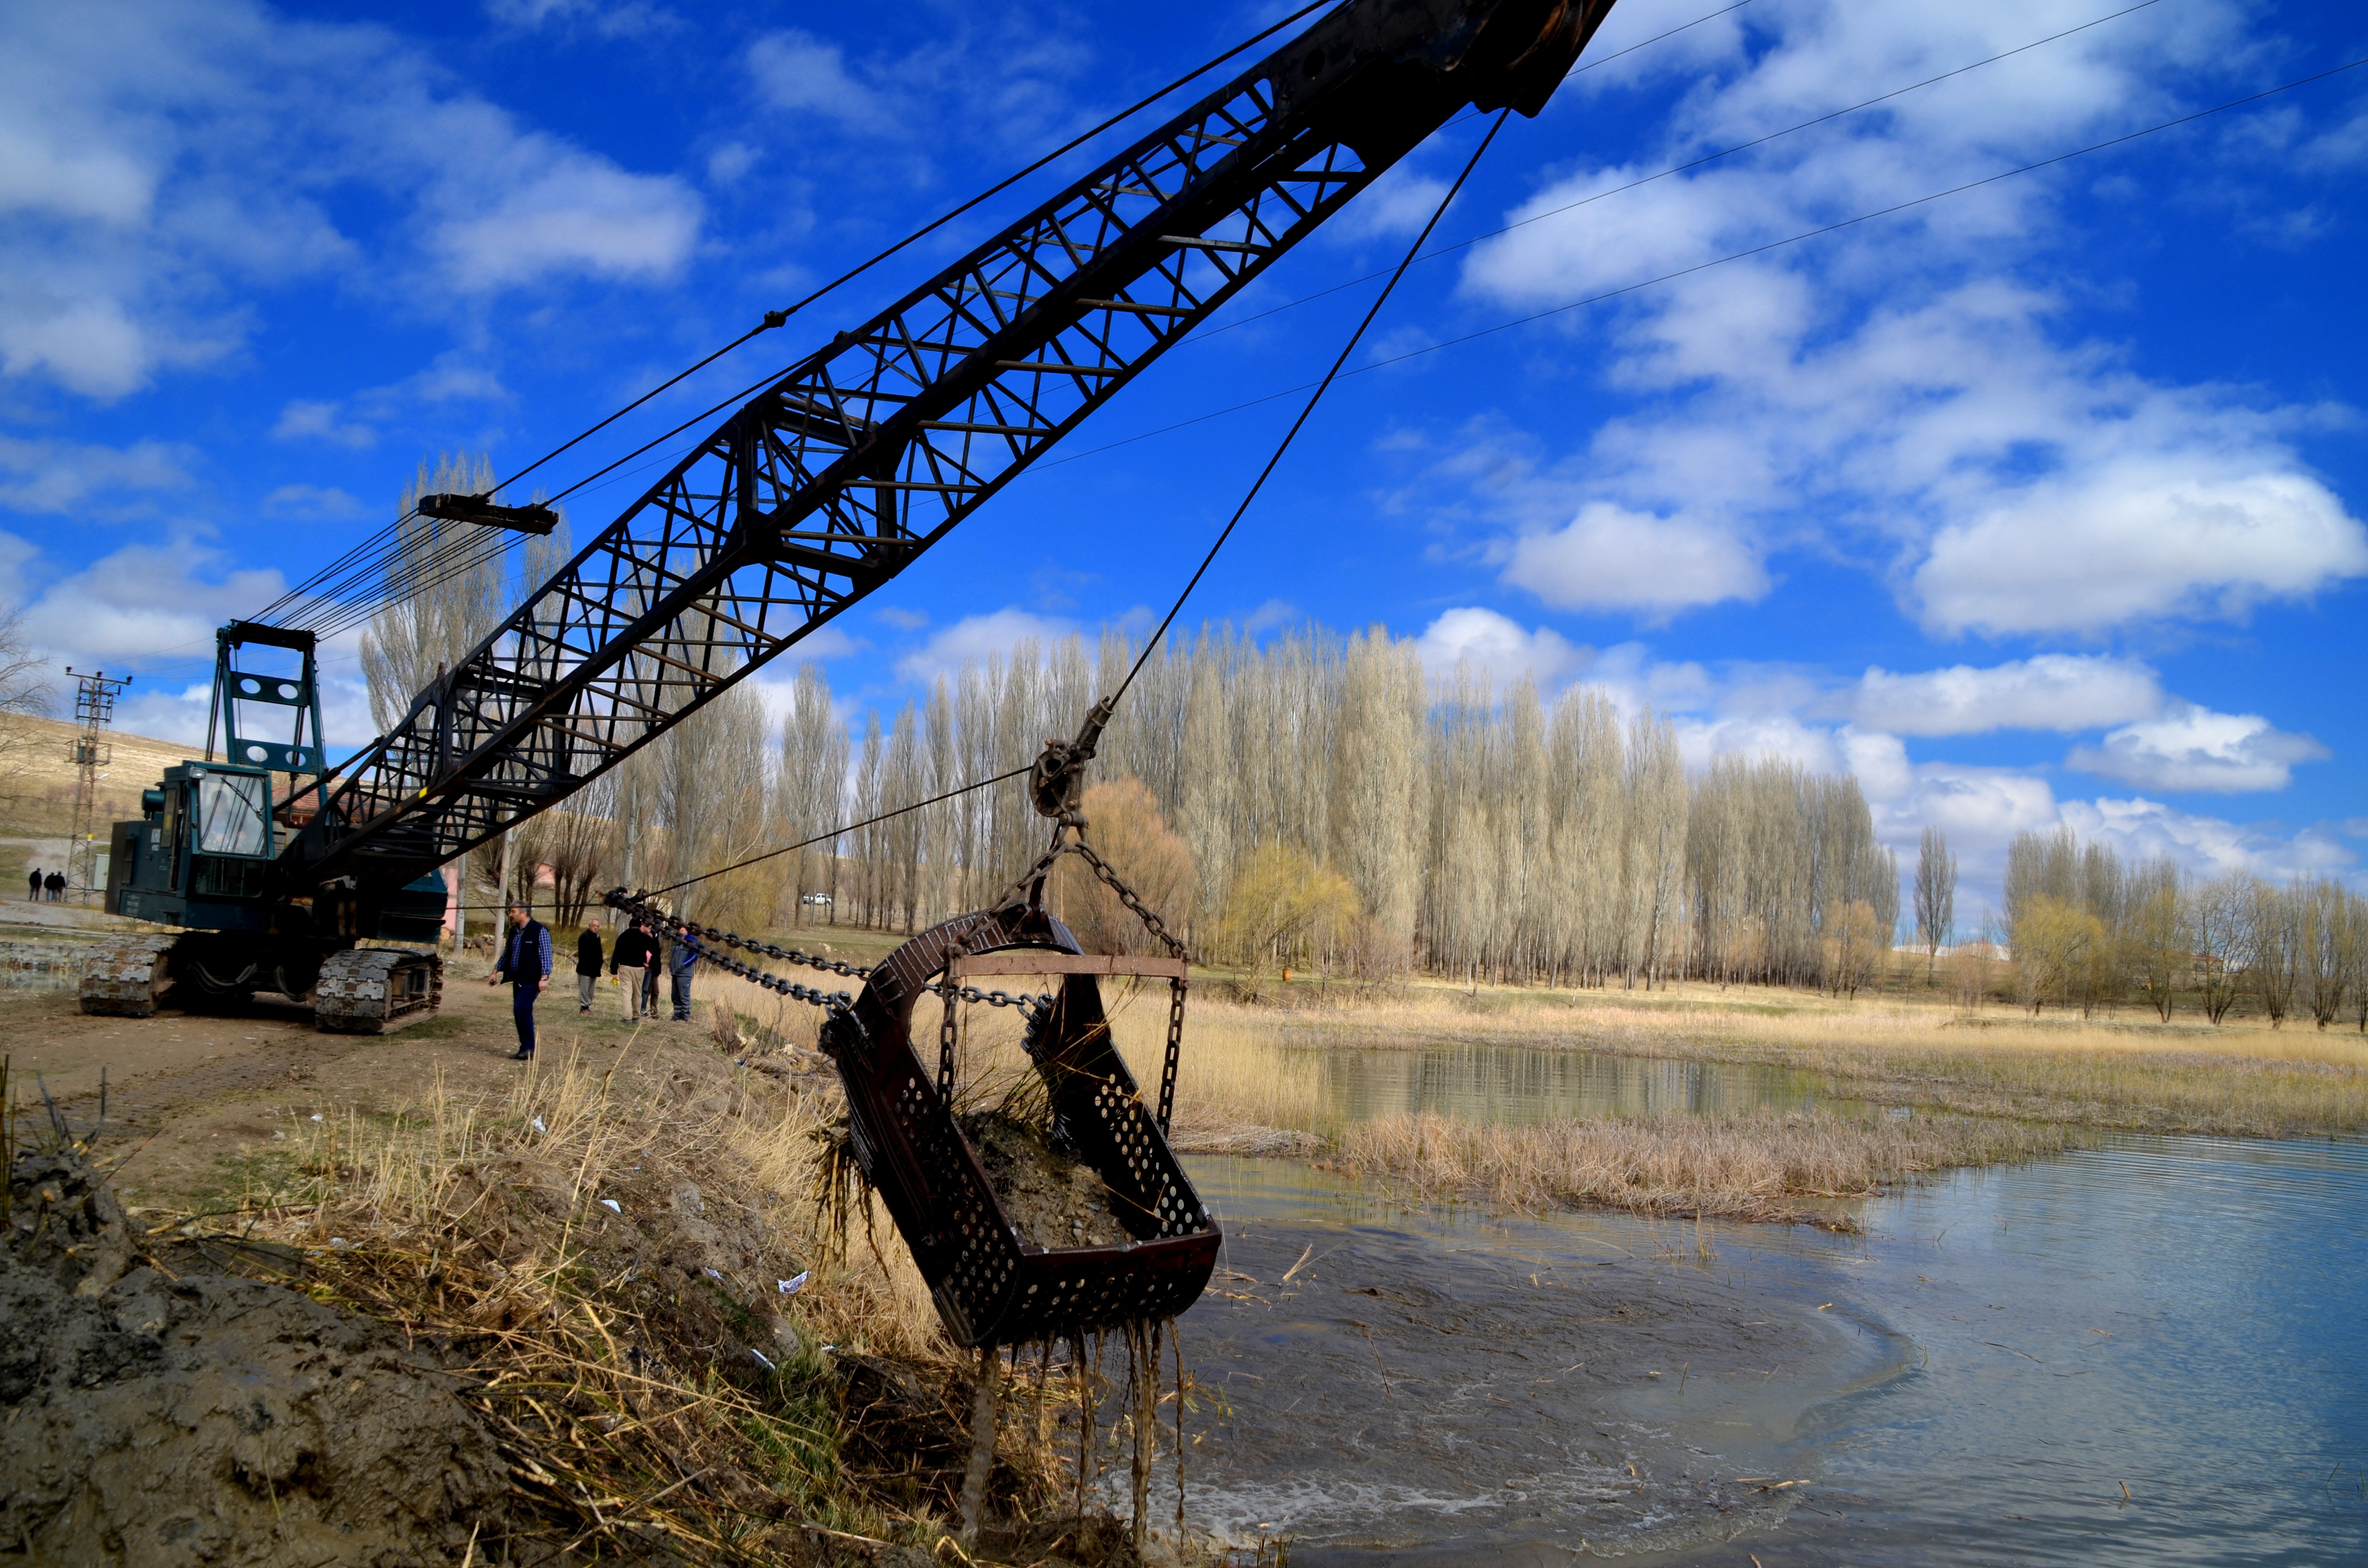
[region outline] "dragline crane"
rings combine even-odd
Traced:
[[[324,767],[309,631],[240,622],[222,631],[215,676],[229,761],[182,764],[146,797],[144,817],[115,828],[108,907],[185,928],[183,935],[116,938],[84,985],[85,1010],[147,1014],[170,983],[222,996],[266,989],[313,994],[322,1028],[378,1030],[434,1010],[440,972],[432,951],[355,946],[367,939],[432,939],[444,914],[438,868],[569,796],[893,577],[1465,106],[1538,114],[1610,9],[1613,0],[1350,0],[857,327],[839,333],[732,414],[339,771]],[[551,514],[476,496],[428,497],[422,511],[461,521],[547,532]],[[292,744],[243,735],[236,714],[253,702],[297,713]],[[294,651],[299,677],[256,676],[235,665],[256,643]],[[317,778],[288,802],[271,802],[272,771]]]

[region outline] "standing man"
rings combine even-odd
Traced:
[[[552,966],[552,945],[549,929],[532,918],[528,905],[513,901],[507,911],[511,932],[487,984],[496,984],[507,979],[513,987],[513,1013],[520,1048],[510,1060],[531,1061],[535,1051],[534,1004],[549,981]]]
[[[652,952],[649,940],[638,921],[633,921],[619,937],[610,958],[610,973],[620,978],[624,1020],[637,1023],[643,1014],[643,984]]]
[[[575,966],[576,986],[579,1002],[579,1014],[588,1015],[591,1011],[598,980],[601,973],[605,953],[599,935],[599,921],[594,918],[587,921],[578,939]]]
[[[656,1015],[658,981],[663,965],[662,960],[666,949],[654,923],[645,917],[642,927],[647,947],[648,961],[643,972],[643,1014],[654,1019]]]
[[[43,882],[40,871],[36,866],[28,872],[28,901],[39,901],[41,893]]]
[[[65,876],[61,871],[53,870],[46,878],[43,884],[47,892],[48,902],[61,902],[67,884]]]
[[[673,1021],[685,1022],[691,1020],[691,989],[692,971],[697,959],[696,951],[686,935],[678,933],[673,936],[668,951],[668,965]]]

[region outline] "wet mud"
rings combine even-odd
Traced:
[[[1030,1120],[998,1109],[962,1116],[960,1124],[979,1155],[996,1196],[1027,1241],[1049,1249],[1121,1245],[1135,1239],[1112,1211],[1109,1188],[1093,1167],[1054,1147],[1043,1128]]]

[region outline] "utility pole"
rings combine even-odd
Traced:
[[[79,903],[85,901],[97,878],[96,855],[92,835],[96,824],[96,786],[100,777],[98,770],[111,762],[111,744],[104,740],[103,731],[110,723],[116,697],[132,677],[108,677],[101,672],[78,674],[67,665],[66,674],[76,677],[75,720],[82,729],[74,743],[76,785],[69,846],[68,885]]]

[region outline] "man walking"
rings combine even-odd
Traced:
[[[650,943],[639,922],[631,922],[617,940],[610,957],[610,973],[620,979],[624,1020],[636,1023],[643,1017],[643,983],[651,954]]]
[[[575,966],[576,986],[579,1002],[579,1014],[587,1015],[591,1012],[598,981],[601,973],[605,953],[599,933],[599,921],[595,918],[587,921],[578,939]]]
[[[513,1014],[520,1048],[510,1060],[531,1061],[535,1051],[534,1004],[547,983],[552,969],[552,943],[548,928],[533,918],[526,903],[514,902],[507,908],[511,931],[495,969],[488,979],[489,986],[507,980],[513,988]]]
[[[686,936],[677,933],[672,938],[667,953],[673,1021],[685,1022],[691,1020],[691,989],[692,971],[697,958],[696,951]]]

